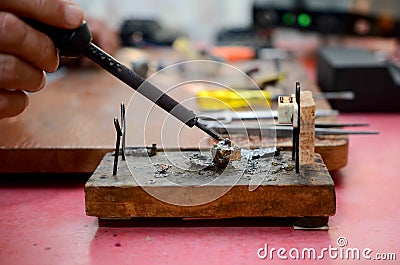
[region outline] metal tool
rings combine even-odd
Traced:
[[[245,126],[232,124],[227,125],[214,123],[209,125],[209,129],[210,128],[220,134],[232,134],[255,135],[273,135],[275,131],[277,138],[292,137],[293,128],[291,126],[279,125],[253,125],[255,124]],[[330,128],[321,128],[315,127],[315,136],[332,135],[363,135],[380,134],[376,131],[350,131],[342,129]]]
[[[206,124],[218,122],[219,123],[229,124],[236,120],[249,120],[272,119],[276,119],[278,116],[278,110],[269,110],[271,111],[265,110],[260,111],[256,110],[254,111],[239,111],[235,112],[231,111],[207,112],[205,112],[198,114],[198,120],[203,123]],[[336,110],[316,110],[316,117],[334,116],[340,113]]]
[[[355,98],[355,93],[352,91],[339,91],[335,92],[324,92],[314,93],[314,99],[320,99],[346,100],[354,100]]]
[[[125,106],[123,102],[120,104],[121,114],[121,124],[122,140],[122,144],[121,148],[122,152],[122,160],[125,161],[126,159],[125,155],[126,145],[126,127],[125,110]]]
[[[157,87],[149,82],[145,82],[144,78],[138,75],[127,67],[122,64],[91,42],[92,38],[91,33],[85,21],[79,28],[72,30],[62,29],[47,25],[31,19],[23,19],[34,28],[48,35],[53,41],[58,49],[60,56],[73,57],[79,57],[84,55],[126,84],[137,91],[163,109],[185,124],[190,127],[196,126],[218,141],[223,140],[220,136],[199,122],[195,113],[182,105],[162,91]]]
[[[342,123],[338,122],[332,123],[323,122],[321,123],[315,123],[315,128],[335,128],[352,127],[365,127],[370,125],[366,123]]]

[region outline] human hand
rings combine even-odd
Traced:
[[[19,17],[24,17],[31,18],[50,25],[62,28],[71,29],[79,27],[82,24],[84,15],[82,9],[72,2],[67,0],[0,0],[0,118],[15,116],[22,112],[27,106],[29,101],[25,92],[35,92],[40,90],[44,87],[46,80],[45,71],[49,72],[53,72],[57,69],[59,62],[57,50],[50,38],[46,35],[34,29],[21,20]]]

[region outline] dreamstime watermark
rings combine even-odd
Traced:
[[[281,247],[281,248],[270,247],[266,242],[263,247],[262,247],[257,250],[257,257],[260,259],[267,259],[272,260],[276,259],[285,260],[322,260],[328,258],[334,260],[380,260],[395,261],[397,257],[395,252],[376,252],[372,249],[368,247],[362,248],[352,247],[348,247],[348,241],[345,237],[341,236],[336,239],[336,246],[329,245],[329,246],[321,248],[308,247],[302,248],[298,248],[294,247],[289,249]]]

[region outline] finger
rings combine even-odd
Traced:
[[[82,9],[76,4],[70,1],[66,0],[50,0],[52,1],[44,0],[0,0],[0,10],[6,11],[14,13],[18,16],[29,17],[47,24],[58,27],[65,28],[77,28],[82,24],[84,15]]]
[[[46,80],[45,75],[42,70],[39,69],[22,60],[15,57],[16,56],[0,54],[0,88],[18,89],[20,90],[22,89],[31,92],[35,92],[43,88]]]
[[[29,102],[29,100],[26,94],[22,91],[12,91],[4,89],[0,89],[0,119],[2,118],[15,116],[19,114],[24,111],[24,109],[28,106]]]
[[[56,47],[49,37],[39,31],[35,30],[11,13],[0,12],[0,52],[5,53],[12,54],[25,60],[35,66],[46,71],[51,72],[55,71],[57,69],[59,61]]]

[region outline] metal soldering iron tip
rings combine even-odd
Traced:
[[[204,125],[198,122],[197,121],[195,125],[206,133],[213,138],[218,141],[222,141],[223,139],[217,134],[215,132]]]

